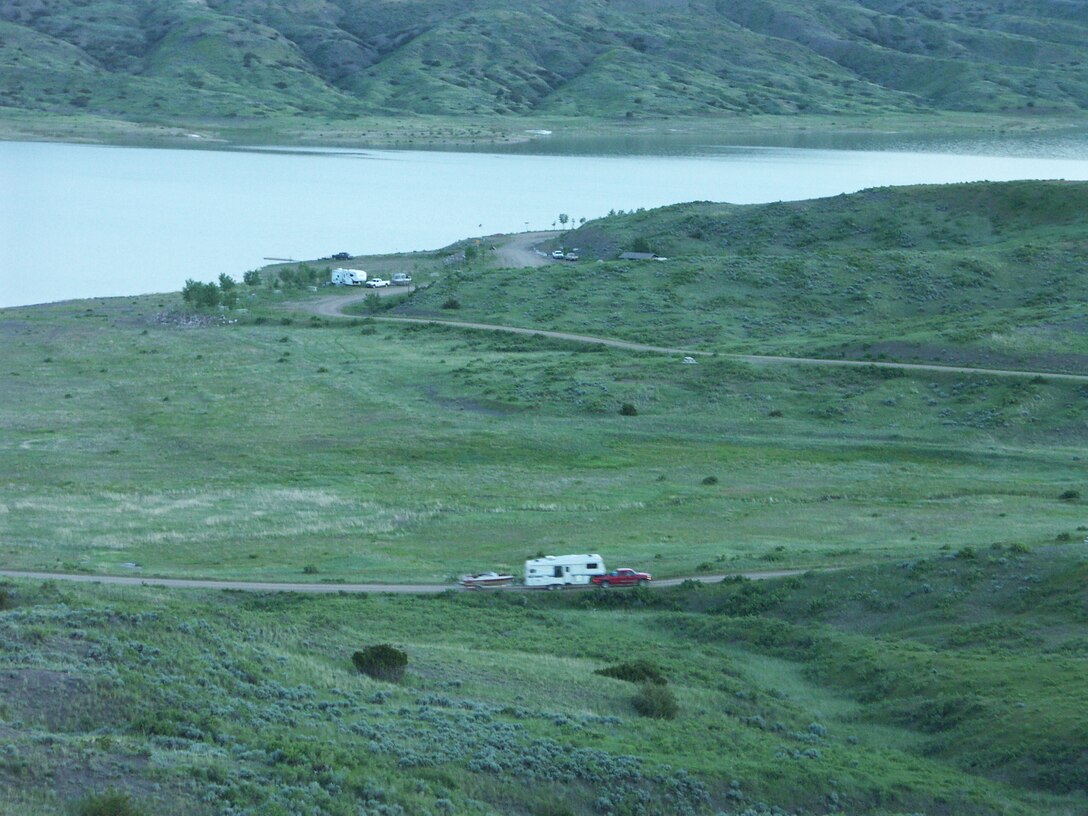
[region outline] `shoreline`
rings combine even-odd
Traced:
[[[1088,114],[998,113],[965,113],[899,114],[850,116],[670,117],[629,121],[571,118],[484,118],[467,122],[450,117],[421,118],[417,117],[361,119],[350,122],[314,119],[303,122],[281,120],[243,122],[215,121],[142,122],[85,115],[69,115],[0,109],[0,141],[49,142],[147,148],[238,150],[280,147],[330,149],[474,150],[490,147],[509,148],[529,144],[546,146],[550,138],[573,140],[706,137],[726,145],[731,139],[741,143],[774,145],[785,138],[811,136],[849,137],[882,136],[965,139],[996,136],[1016,138],[1088,131]]]

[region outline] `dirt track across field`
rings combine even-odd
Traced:
[[[957,373],[1004,377],[1041,377],[1052,380],[1088,383],[1088,375],[1061,373],[1038,370],[999,369],[933,364],[879,361],[719,353],[718,357],[756,364],[777,364],[811,366],[868,368],[913,371]],[[640,343],[611,338],[540,329],[432,318],[369,316],[368,319],[394,323],[430,324],[544,337],[567,341],[600,345],[626,350],[697,357],[708,356],[710,352]],[[503,253],[504,261],[514,268],[552,263],[551,259],[540,255],[535,249],[536,244],[559,233],[525,233],[514,237],[495,251]],[[365,298],[371,292],[378,291],[382,296],[403,293],[403,289],[382,289],[359,293],[333,295],[297,305],[303,309],[328,318],[354,317],[343,312],[347,306]]]
[[[11,578],[131,586],[162,587],[184,589],[204,589],[278,593],[289,592],[312,594],[349,593],[433,594],[449,591],[543,591],[519,586],[469,590],[455,584],[373,584],[263,582],[145,577],[134,575],[123,576],[0,570],[0,576]],[[800,574],[806,570],[779,570],[667,579],[655,581],[650,585],[659,587],[676,586],[687,580],[709,583],[719,582],[725,578],[738,576],[754,580],[762,580]],[[585,590],[591,587],[578,587]]]

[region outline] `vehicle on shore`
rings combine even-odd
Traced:
[[[412,283],[412,278],[410,274],[402,272],[393,273],[391,280],[391,285],[396,286],[406,286]]]
[[[629,568],[622,568],[600,575],[595,575],[590,579],[592,584],[604,589],[612,587],[635,586],[642,586],[648,584],[653,579],[650,574]]]
[[[365,286],[369,288],[380,288],[390,286],[389,282],[379,277],[373,277],[375,278],[370,278],[365,282]]]

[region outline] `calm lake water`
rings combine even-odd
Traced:
[[[947,148],[937,142],[900,143],[868,141],[881,150],[710,144],[703,138],[667,140],[660,147],[606,142],[576,144],[560,140],[499,152],[355,150],[281,150],[235,151],[150,149],[44,143],[0,142],[0,307],[88,297],[128,295],[180,290],[186,279],[215,280],[221,272],[236,278],[274,258],[309,259],[344,251],[363,254],[438,248],[468,236],[551,228],[562,211],[577,221],[624,210],[698,200],[750,203],[829,196],[875,186],[984,180],[1045,179],[1088,180],[1088,139],[1083,135],[1050,143],[958,144],[955,152],[916,152]]]

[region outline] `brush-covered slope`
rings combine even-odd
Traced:
[[[0,811],[27,816],[79,813],[174,814],[444,814],[532,816],[698,816],[760,814],[1035,816],[1083,813],[1086,805],[1086,576],[1082,545],[1034,550],[1003,547],[770,582],[743,581],[670,589],[552,594],[454,593],[428,597],[259,595],[23,582],[0,584],[0,734]],[[375,643],[393,643],[408,655],[408,667],[400,683],[378,681],[354,671],[351,653]],[[678,705],[674,718],[643,718],[632,704],[640,687],[621,678],[649,665]],[[128,810],[104,808],[100,797],[110,786],[127,798]]]
[[[494,0],[222,0],[182,4],[167,0],[12,0],[0,6],[0,104],[14,108],[156,119],[296,115],[351,116],[362,114],[541,114],[586,117],[827,112],[1052,110],[1079,111],[1088,106],[1088,62],[1082,58],[1088,26],[1081,4],[1031,0],[1013,5],[992,0],[967,4],[933,0],[892,3],[881,0],[754,0],[737,4],[702,0],[533,0],[521,4]]]
[[[464,316],[482,320],[600,333],[646,342],[712,350],[865,356],[1050,370],[1088,372],[1088,326],[1082,305],[1088,297],[1088,183],[1012,182],[875,189],[826,199],[762,205],[691,203],[604,218],[563,235],[560,244],[579,253],[578,263],[557,263],[513,285],[469,270],[441,281],[406,307],[418,312],[441,313],[441,305],[453,296]],[[668,261],[620,260],[620,253],[632,250],[652,251]]]

